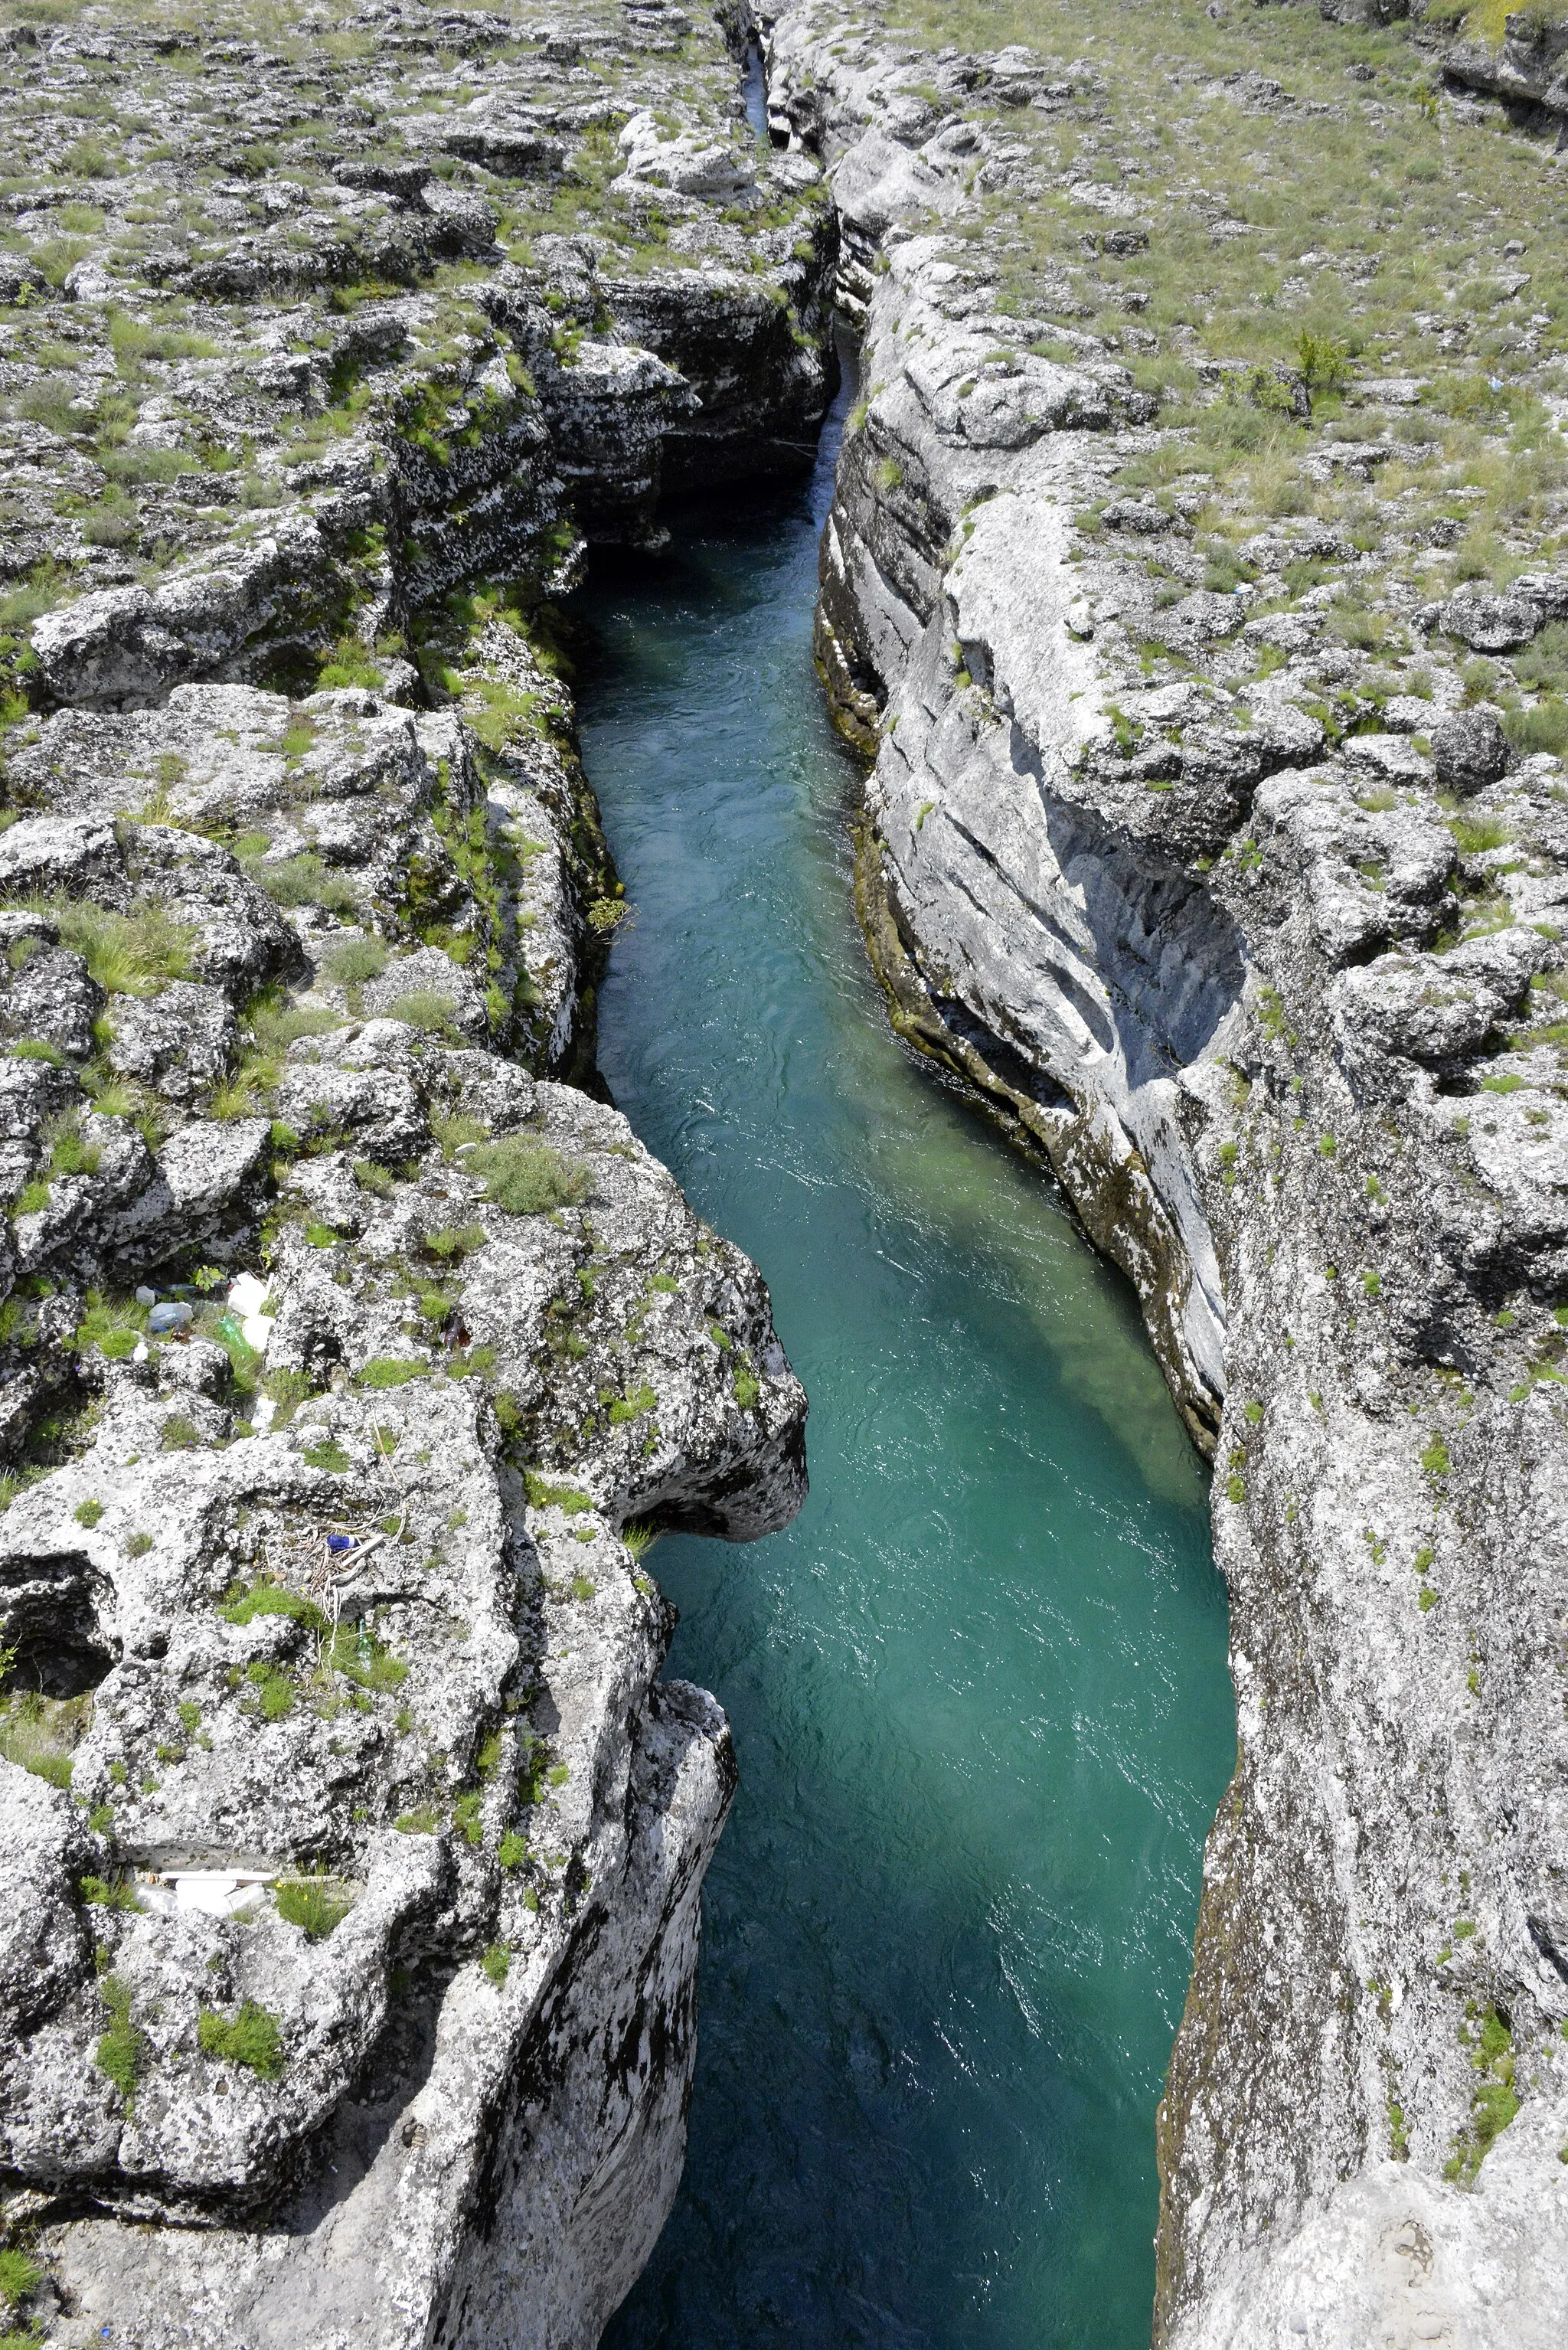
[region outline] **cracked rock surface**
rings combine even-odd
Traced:
[[[7,2239],[36,2270],[17,2316],[58,2343],[590,2345],[638,2274],[676,2192],[694,2052],[700,1886],[736,1782],[728,1724],[709,1695],[659,1677],[674,1623],[643,1556],[665,1528],[749,1540],[787,1523],[805,1495],[805,1409],[755,1267],[710,1231],[606,1100],[594,1071],[594,991],[625,904],[580,765],[553,608],[589,542],[658,545],[665,490],[801,464],[825,402],[828,213],[816,167],[759,148],[739,100],[739,30],[659,5],[588,7],[563,25],[393,4],[300,17],[238,7],[197,26],[113,6],[8,23],[0,91],[16,172],[0,251],[0,395],[7,448],[0,912],[0,2186]]]

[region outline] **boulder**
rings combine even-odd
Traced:
[[[1541,608],[1516,594],[1494,596],[1469,592],[1455,595],[1441,610],[1441,625],[1446,632],[1478,651],[1490,653],[1511,651],[1530,641],[1542,625]]]
[[[1511,750],[1497,715],[1489,710],[1459,710],[1443,720],[1431,733],[1432,754],[1438,782],[1444,789],[1463,794],[1476,791],[1500,779],[1508,770]]]

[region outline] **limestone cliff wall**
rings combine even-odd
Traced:
[[[647,2258],[679,2183],[694,2054],[701,1883],[736,1783],[728,1725],[706,1693],[659,1676],[673,1624],[645,1554],[667,1527],[747,1540],[788,1522],[805,1494],[805,1409],[754,1266],[703,1225],[602,1094],[593,1066],[595,986],[625,905],[580,766],[551,605],[593,542],[658,545],[668,489],[804,463],[825,401],[832,222],[814,164],[756,151],[724,29],[658,7],[533,28],[395,5],[294,27],[237,6],[196,37],[109,12],[5,36],[0,113],[41,197],[5,252],[6,567],[25,583],[1,650],[6,826],[0,832],[0,1852],[15,1892],[0,1921],[0,2198],[17,2315],[60,2343],[590,2347]],[[121,154],[73,158],[102,199],[67,273],[49,235],[73,103],[94,76],[128,93]],[[294,125],[289,170],[263,138]]]
[[[770,15],[770,99],[776,131],[826,160],[840,214],[841,293],[863,328],[862,382],[824,546],[818,654],[840,723],[873,754],[859,872],[866,931],[902,1032],[961,1074],[1023,1143],[1048,1158],[1095,1239],[1130,1273],[1179,1406],[1215,1462],[1214,1546],[1231,1594],[1239,1764],[1207,1847],[1193,1981],[1158,2122],[1162,2194],[1155,2338],[1168,2345],[1547,2343],[1559,2328],[1568,2272],[1568,1991],[1562,1597],[1568,1487],[1562,1365],[1568,1296],[1568,1132],[1554,1042],[1568,862],[1557,760],[1510,754],[1492,715],[1463,711],[1456,667],[1476,641],[1522,643],[1565,604],[1559,575],[1520,580],[1507,611],[1479,599],[1422,614],[1431,697],[1342,740],[1325,732],[1310,656],[1324,622],[1311,611],[1259,619],[1187,573],[1182,497],[1118,494],[1119,470],[1158,445],[1158,417],[1119,363],[1040,355],[983,244],[956,235],[978,191],[1022,170],[1005,128],[964,118],[971,91],[1003,85],[1008,104],[1063,108],[1084,68],[1006,55],[919,54],[806,5]],[[1179,681],[1151,678],[1139,646],[1155,636],[1181,652]],[[1139,548],[1161,555],[1159,606]]]

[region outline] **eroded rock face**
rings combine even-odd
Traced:
[[[1457,667],[1478,644],[1526,647],[1555,614],[1543,577],[1419,609],[1390,583],[1386,608],[1425,637],[1425,698],[1387,691],[1356,732],[1329,732],[1321,679],[1360,677],[1363,658],[1321,641],[1332,587],[1253,618],[1254,587],[1220,594],[1188,541],[1211,481],[1133,496],[1118,474],[1159,447],[1130,382],[1094,356],[1024,364],[1031,328],[997,302],[999,270],[965,226],[963,175],[999,172],[1025,201],[1032,183],[1002,123],[963,119],[965,91],[1002,70],[989,57],[916,56],[803,4],[772,21],[770,105],[846,193],[840,288],[866,322],[862,382],[824,545],[816,648],[836,716],[873,756],[858,880],[867,934],[900,1030],[968,1079],[1015,1138],[1050,1159],[1096,1240],[1129,1270],[1187,1424],[1215,1458],[1214,1543],[1231,1591],[1240,1762],[1208,1846],[1194,1975],[1158,2124],[1163,2189],[1155,2338],[1171,2345],[1545,2341],[1568,2280],[1568,2097],[1562,1593],[1568,1513],[1568,1090],[1562,1080],[1568,839],[1557,757],[1513,751],[1486,707],[1468,709]],[[1247,560],[1277,590],[1299,548],[1338,560],[1325,525],[1283,518],[1257,532]],[[1083,69],[1033,58],[1023,86],[1046,111]],[[1072,199],[1128,220],[1134,192],[1084,185]],[[1286,101],[1262,81],[1236,99],[1264,110]]]
[[[1519,9],[1503,18],[1503,38],[1498,47],[1484,39],[1462,41],[1442,52],[1442,70],[1453,84],[1501,99],[1511,107],[1537,111],[1557,127],[1568,121],[1568,38],[1561,23]]]
[[[140,99],[67,283],[18,263],[6,380],[11,568],[67,567],[5,652],[6,824],[0,844],[0,1844],[14,1895],[0,1929],[0,2197],[42,2272],[23,2309],[57,2340],[242,2345],[592,2345],[642,2265],[676,2192],[691,2078],[701,1884],[736,1781],[727,1723],[705,1692],[659,1678],[673,1622],[642,1554],[666,1527],[747,1540],[787,1523],[805,1494],[804,1412],[756,1268],[711,1232],[597,1092],[593,993],[624,904],[576,751],[571,701],[539,605],[572,581],[586,540],[657,544],[670,481],[769,473],[803,460],[826,395],[827,204],[814,167],[754,153],[723,33],[659,7],[530,29],[394,5],[336,28],[355,63],[340,73],[319,12],[268,50],[241,9],[202,44],[96,16],[5,49],[0,99],[25,168],[55,169],[82,78],[102,70]],[[255,145],[308,86],[313,163],[297,178]],[[67,309],[73,379],[37,378],[33,295]],[[615,131],[657,104],[663,132],[628,143],[618,194]],[[186,99],[193,78],[222,99],[223,128]],[[18,234],[47,244],[50,198]]]
[[[12,826],[8,858],[103,972],[109,1070],[67,1036],[11,1071],[8,1410],[13,1456],[43,1465],[0,1519],[0,1591],[12,1663],[0,1773],[7,1854],[27,1894],[0,1960],[4,2164],[14,2213],[32,2215],[71,2330],[134,2319],[146,2343],[182,2340],[194,2308],[209,2342],[493,2340],[591,2341],[639,2270],[675,2190],[691,2061],[698,1889],[734,1782],[727,1727],[703,1693],[657,1681],[670,1619],[621,1532],[632,1519],[748,1538],[786,1522],[804,1493],[803,1397],[779,1348],[754,1268],[703,1229],[618,1113],[495,1051],[483,997],[475,1042],[429,979],[467,969],[431,946],[399,955],[400,918],[381,878],[413,869],[437,791],[432,724],[446,791],[481,772],[462,721],[419,719],[359,694],[320,697],[307,751],[344,805],[379,790],[378,836],[341,848],[344,900],[281,910],[229,852],[177,825],[125,822],[160,745],[178,739],[192,799],[248,826],[263,879],[301,800],[271,739],[288,705],[242,689],[190,687],[160,713],[50,722],[29,774],[75,811]],[[25,913],[11,943],[20,974],[68,954]],[[487,939],[517,934],[503,883],[463,899]],[[505,833],[508,809],[445,801],[469,840]],[[402,972],[390,1017],[358,998]],[[412,830],[401,858],[387,853],[392,805]],[[234,1072],[236,1006],[248,1022],[246,1074]],[[172,951],[210,978],[168,977]],[[570,921],[557,863],[556,933]]]
[[[182,683],[218,679],[286,688],[360,681],[418,700],[414,650],[441,598],[480,581],[569,585],[585,542],[658,546],[661,490],[804,468],[831,386],[825,304],[833,227],[817,173],[760,150],[745,121],[735,62],[742,25],[588,0],[569,34],[477,11],[442,27],[441,53],[415,0],[265,26],[235,0],[200,39],[115,14],[0,49],[0,109],[18,175],[37,186],[15,210],[14,325],[4,348],[8,570],[34,581],[25,631],[0,658],[6,691],[26,673],[33,699],[106,711],[160,704]],[[88,80],[121,99],[78,152],[76,107]]]

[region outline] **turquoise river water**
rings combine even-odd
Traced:
[[[1092,1253],[1059,1198],[891,1035],[852,914],[848,827],[859,775],[829,728],[809,655],[816,545],[831,486],[832,426],[811,484],[676,522],[673,552],[657,567],[601,559],[577,603],[583,751],[637,920],[618,942],[601,1003],[601,1066],[616,1099],[707,1219],[752,1253],[769,1280],[780,1334],[810,1394],[810,1500],[790,1530],[749,1547],[667,1536],[649,1562],[682,1614],[670,1669],[716,1691],[734,1726],[742,1785],[705,1889],[699,2051],[684,2184],[652,2262],[607,2336],[607,2350],[1040,2350],[1147,2344],[1157,2205],[1153,2118],[1189,1967],[1202,1839],[1235,1752],[1222,1592],[1210,1556],[1203,1471],[1173,1412],[1126,1285]]]

